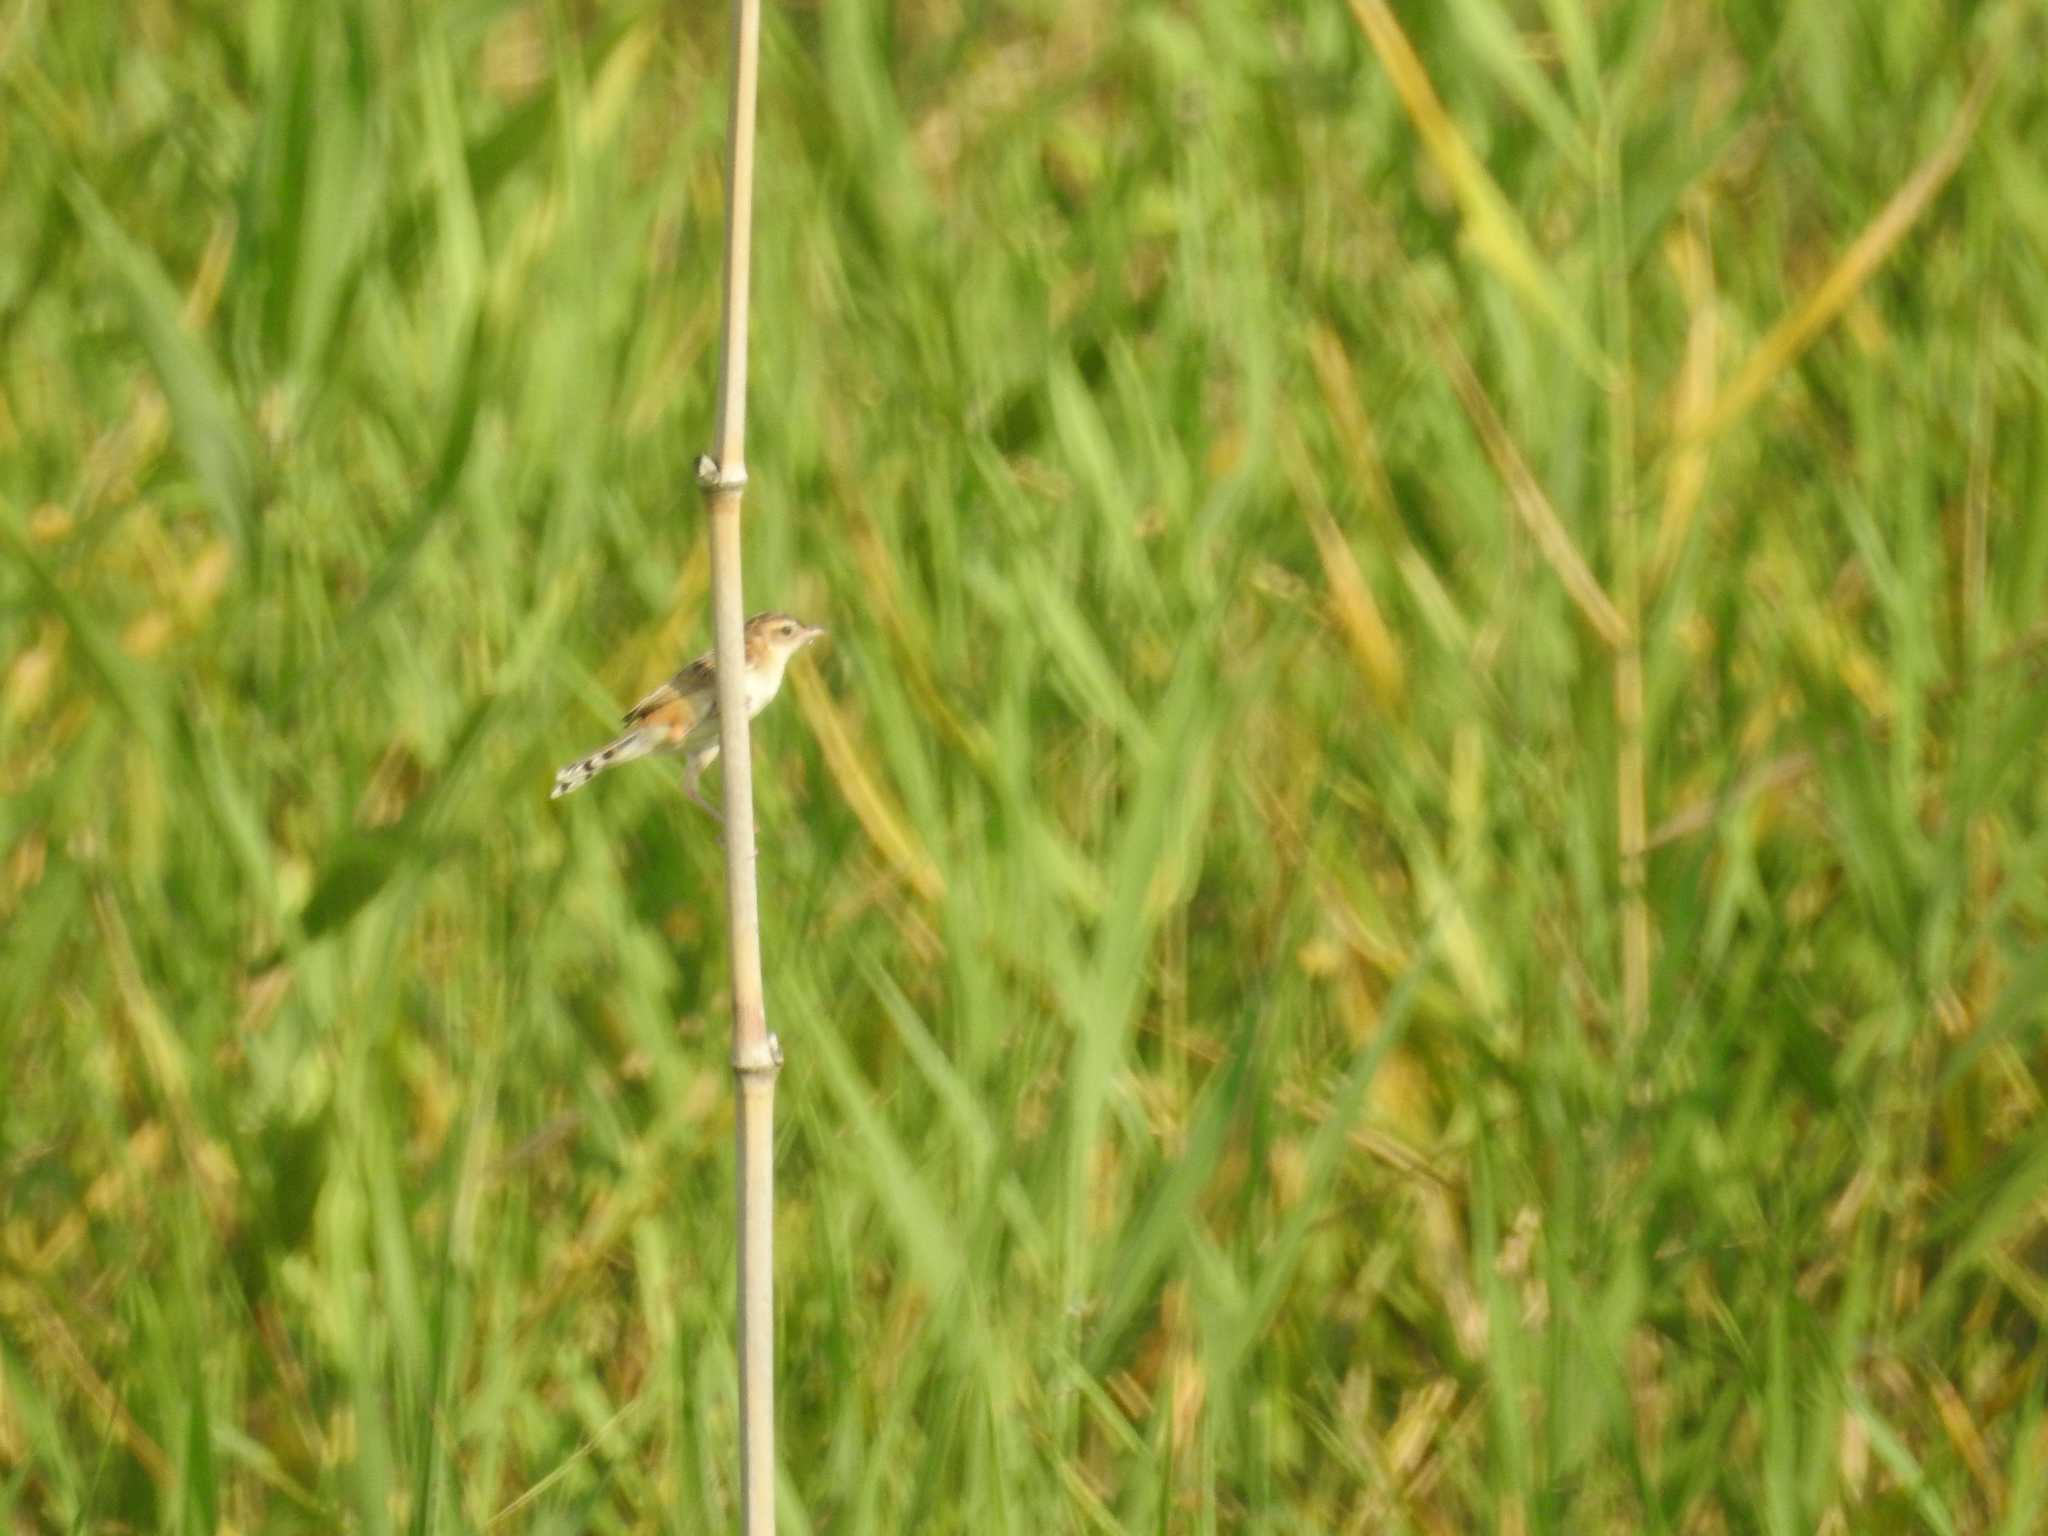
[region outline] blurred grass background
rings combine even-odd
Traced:
[[[832,627],[757,730],[770,1017],[784,1041],[778,1248],[787,1531],[2012,1532],[2042,1529],[2048,867],[2041,732],[2048,717],[2048,101],[2037,7],[1459,0],[1440,6],[837,0],[768,7],[754,335],[749,597]],[[718,846],[669,770],[637,767],[550,805],[549,774],[709,635],[692,460],[709,438],[726,82],[723,8],[610,3],[7,0],[0,12],[0,1173],[0,1507],[9,1531],[700,1531],[729,1525],[734,1503],[731,1164]]]

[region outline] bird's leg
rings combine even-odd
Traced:
[[[725,821],[723,814],[704,799],[699,790],[699,782],[703,771],[709,761],[708,757],[693,755],[687,761],[685,773],[685,786],[688,796],[723,828]]]

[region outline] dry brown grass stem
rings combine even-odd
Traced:
[[[1508,492],[1510,504],[1527,527],[1542,554],[1577,605],[1584,618],[1610,647],[1619,650],[1631,640],[1628,624],[1586,562],[1520,452],[1444,318],[1425,302],[1422,313],[1441,365],[1452,388]]]

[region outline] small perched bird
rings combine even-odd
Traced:
[[[720,753],[714,652],[708,652],[683,667],[624,715],[625,731],[612,742],[558,771],[550,798],[559,797],[583,786],[599,773],[618,764],[651,755],[685,754],[685,787],[691,799],[722,823],[723,818],[698,792],[701,775]],[[745,625],[745,694],[749,719],[758,715],[779,691],[788,662],[803,647],[827,633],[779,612],[756,614]]]

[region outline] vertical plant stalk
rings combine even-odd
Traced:
[[[1602,285],[1606,298],[1603,342],[1612,364],[1609,381],[1608,471],[1613,550],[1613,590],[1623,629],[1614,661],[1614,694],[1617,731],[1616,775],[1619,873],[1622,901],[1623,1032],[1626,1040],[1639,1040],[1647,1024],[1650,1005],[1652,926],[1646,891],[1647,815],[1644,682],[1642,659],[1643,591],[1641,517],[1635,482],[1635,428],[1626,252],[1621,201],[1620,128],[1611,106],[1603,109],[1596,152]]]
[[[707,501],[720,748],[723,761],[728,938],[733,1014],[732,1059],[737,1098],[738,1309],[742,1530],[746,1536],[774,1536],[773,1229],[773,1107],[781,1050],[767,1029],[762,980],[749,718],[745,707],[741,503],[746,478],[744,448],[754,135],[759,55],[760,0],[734,0],[732,15],[732,79],[727,151],[725,278],[714,454],[698,461],[698,477]]]

